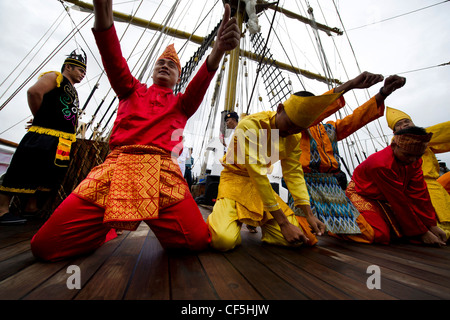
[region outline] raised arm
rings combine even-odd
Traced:
[[[351,90],[359,88],[360,89],[364,89],[368,88],[377,83],[383,80],[383,76],[379,74],[375,74],[365,71],[356,77],[323,94],[336,93],[342,93],[341,97],[327,107],[317,119],[312,123],[310,127],[316,125],[336,112],[345,106],[345,100],[343,94]]]
[[[385,99],[392,93],[396,90],[402,87],[406,84],[406,78],[398,76],[399,75],[393,75],[386,78],[386,79],[383,86],[380,90],[376,95],[375,97],[378,105],[379,105],[383,104]]]
[[[119,40],[113,24],[112,5],[112,0],[94,0],[94,13],[95,19],[93,33],[102,59],[103,65],[111,85],[118,96],[121,99],[127,96],[136,89],[139,84],[139,82],[130,72],[127,62],[123,57]]]
[[[369,72],[365,71],[356,77],[335,88],[333,92],[343,92],[343,94],[351,90],[356,89],[364,89],[368,88],[377,83],[383,81],[384,77],[379,74],[373,74]],[[393,92],[398,89],[404,86],[406,82],[406,78],[397,75],[393,75],[386,78],[383,86],[380,90],[375,96],[377,103],[379,106],[383,104],[385,99]]]
[[[94,10],[94,15],[95,19],[94,24],[94,31],[103,31],[108,29],[112,26],[113,22],[112,0],[93,0]]]
[[[334,92],[338,93],[341,92],[344,94],[349,91],[355,89],[364,89],[368,88],[377,83],[383,81],[384,77],[380,74],[375,74],[365,71],[356,77],[335,88]]]
[[[229,5],[225,3],[225,10],[221,25],[220,25],[212,51],[208,57],[207,62],[207,66],[209,71],[213,71],[218,68],[221,60],[226,51],[232,50],[239,45],[240,37],[241,33],[238,26],[235,18],[230,18],[231,14],[231,10]]]

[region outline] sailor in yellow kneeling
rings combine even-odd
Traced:
[[[262,241],[272,244],[286,246],[313,245],[318,242],[316,236],[325,233],[325,225],[313,215],[301,165],[299,161],[301,152],[299,145],[302,130],[310,125],[324,109],[336,100],[341,94],[337,93],[314,96],[307,92],[300,92],[293,95],[283,103],[278,105],[277,111],[266,111],[247,116],[238,123],[233,138],[222,161],[224,168],[221,174],[217,201],[207,221],[212,237],[211,247],[221,251],[229,251],[241,243],[240,230],[243,223],[262,227]],[[273,190],[267,175],[272,165],[280,159],[284,181],[294,199],[294,204],[301,209],[303,216],[296,216],[286,203]]]

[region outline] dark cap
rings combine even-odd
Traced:
[[[72,51],[69,56],[65,59],[64,64],[67,64],[77,66],[82,68],[85,70],[86,70],[87,58],[86,54],[82,48],[81,51],[83,51],[83,54],[77,54],[75,49]]]
[[[230,118],[232,118],[236,120],[237,122],[239,119],[239,117],[237,113],[235,112],[230,112],[226,114],[225,117],[225,121]]]

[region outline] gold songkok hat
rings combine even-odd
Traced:
[[[424,153],[433,134],[434,133],[428,133],[425,135],[419,135],[413,134],[407,133],[409,134],[394,135],[394,141],[399,147],[408,152],[415,154],[420,154]]]
[[[158,60],[163,59],[167,59],[173,61],[177,66],[179,74],[180,77],[181,73],[181,66],[179,58],[174,47],[174,44],[171,44],[167,46],[165,50],[162,54],[158,59]]]
[[[390,107],[386,107],[386,117],[387,123],[390,129],[394,130],[395,124],[399,121],[403,119],[408,119],[412,121],[411,117],[407,114],[401,111]]]
[[[320,115],[328,106],[340,97],[342,93],[333,93],[331,94],[326,94],[318,96],[300,96],[292,95],[283,103],[285,112],[291,121],[296,125],[305,129],[309,127]]]

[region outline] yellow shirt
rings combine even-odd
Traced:
[[[304,204],[309,205],[309,197],[301,165],[299,161],[301,153],[299,145],[301,134],[290,135],[284,138],[278,136],[276,129],[275,119],[276,111],[266,111],[247,116],[241,120],[235,130],[233,138],[222,161],[224,168],[221,175],[221,181],[229,178],[231,174],[243,177],[249,177],[256,194],[262,201],[264,211],[275,211],[286,205],[279,203],[281,199],[274,193],[267,175],[272,165],[279,160],[281,161],[282,173],[287,186],[294,199],[294,205]],[[229,187],[241,190],[240,194],[241,201],[252,202],[256,202],[256,198],[250,199],[252,192],[239,188],[242,186],[232,186],[230,182]],[[219,193],[224,194],[224,190],[219,186]]]
[[[438,153],[450,152],[450,120],[433,126],[427,127],[425,131],[433,133],[433,135],[424,154],[422,157],[423,161],[422,168],[425,179],[435,179],[439,178],[439,164],[436,158],[435,154]]]
[[[422,166],[423,174],[425,179],[432,203],[436,211],[438,219],[439,227],[445,231],[448,237],[450,234],[450,196],[443,186],[436,180],[439,178],[439,163],[434,153],[442,153],[450,151],[450,121],[427,127],[425,131],[433,133],[433,135],[423,156],[422,157],[423,162]]]

